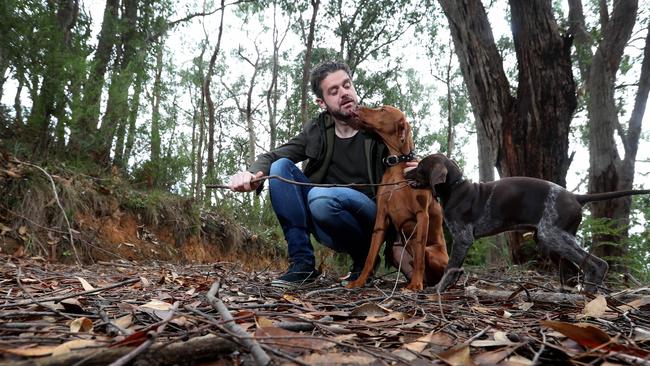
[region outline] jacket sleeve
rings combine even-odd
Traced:
[[[295,163],[297,163],[307,159],[306,151],[306,145],[307,137],[304,128],[302,132],[284,144],[266,153],[258,155],[256,161],[249,167],[248,171],[254,174],[259,171],[263,171],[264,175],[269,175],[271,164],[275,161],[282,158],[287,158],[291,160]]]

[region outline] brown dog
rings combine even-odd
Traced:
[[[534,230],[537,243],[545,252],[573,262],[583,270],[586,292],[597,292],[607,272],[608,264],[603,260],[588,253],[577,244],[575,235],[582,218],[581,214],[582,206],[588,202],[611,199],[632,195],[649,194],[650,190],[633,190],[581,195],[572,193],[554,183],[540,179],[525,177],[512,177],[486,183],[472,183],[464,179],[462,172],[457,164],[442,154],[433,154],[420,161],[417,168],[406,174],[409,179],[415,179],[417,187],[426,186],[442,201],[447,226],[453,237],[453,245],[447,275],[444,282],[438,284],[438,290],[443,291],[455,283],[461,273],[459,270],[474,239],[512,230]]]
[[[425,267],[427,271],[427,283],[436,284],[444,273],[448,260],[448,256],[442,228],[443,218],[441,206],[433,197],[428,189],[416,189],[405,184],[380,186],[377,195],[377,214],[370,249],[362,272],[357,280],[348,284],[348,288],[362,287],[371,273],[379,250],[385,238],[385,234],[391,222],[400,234],[410,239],[405,247],[413,258],[413,270],[410,281],[406,288],[415,291],[423,290],[424,285]],[[382,183],[392,183],[404,181],[404,173],[405,163],[414,159],[413,150],[414,146],[410,127],[403,113],[390,105],[375,109],[360,107],[356,113],[356,117],[361,126],[371,130],[381,136],[391,155],[383,160],[388,167],[382,178]]]

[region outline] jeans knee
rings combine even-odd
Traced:
[[[275,161],[271,164],[270,171],[270,175],[286,175],[282,173],[284,173],[288,172],[295,164],[294,162],[287,158],[282,158]]]
[[[313,218],[317,221],[324,221],[330,218],[334,215],[341,210],[340,202],[336,197],[328,196],[323,196],[319,195],[315,196],[310,195],[309,200],[309,208]]]

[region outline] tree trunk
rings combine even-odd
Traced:
[[[601,16],[602,38],[591,61],[587,87],[589,94],[587,105],[589,120],[589,148],[590,154],[589,191],[594,193],[618,190],[631,189],[634,176],[634,166],[639,134],[635,131],[629,130],[626,135],[619,123],[615,94],[616,75],[627,42],[630,38],[636,20],[637,0],[615,1],[611,18],[607,19],[606,4],[601,4]],[[592,203],[592,215],[597,218],[608,218],[623,229],[619,234],[615,233],[594,236],[593,250],[595,254],[607,260],[613,270],[621,271],[625,268],[618,260],[626,252],[622,241],[627,235],[627,226],[629,218],[631,199],[627,198]],[[618,130],[626,152],[625,161],[620,159],[614,135]],[[637,94],[636,107],[642,103],[644,109],[647,99],[647,89],[644,96]],[[630,127],[636,126],[640,129],[640,115],[632,116],[637,120]],[[638,90],[643,94],[641,83]],[[644,63],[648,62],[646,56]]]
[[[207,103],[208,117],[208,123],[207,162],[206,177],[209,182],[213,182],[215,175],[215,168],[214,147],[215,143],[214,139],[215,129],[215,108],[210,89],[210,85],[214,69],[217,56],[220,50],[221,40],[223,29],[223,25],[225,9],[225,1],[221,0],[221,13],[217,44],[213,52],[209,62],[208,71],[203,84],[203,92]],[[208,189],[206,197],[208,204],[211,200],[211,195],[212,191]]]
[[[64,91],[65,77],[64,69],[66,60],[65,50],[69,48],[71,31],[76,23],[79,9],[78,0],[62,0],[57,3],[58,6],[56,10],[57,29],[52,31],[52,48],[48,50],[44,67],[43,80],[40,91],[33,101],[32,111],[28,120],[29,137],[34,140],[34,152],[45,153],[50,142],[49,127],[52,115],[55,111],[56,102]]]
[[[95,159],[104,167],[108,167],[110,163],[110,152],[117,127],[122,119],[128,115],[128,97],[133,77],[132,63],[136,55],[137,50],[135,44],[137,32],[136,24],[137,20],[138,4],[137,0],[124,0],[124,11],[122,24],[123,30],[121,34],[121,46],[118,50],[116,58],[116,65],[109,89],[106,111],[94,143],[96,146],[94,150]]]
[[[514,99],[509,92],[509,86],[500,55],[495,43],[488,19],[482,4],[479,0],[439,0],[449,22],[456,52],[469,94],[477,129],[477,138],[479,153],[479,175],[481,181],[494,181],[494,168],[497,162],[497,156],[501,143],[501,131],[503,119],[512,119]]]
[[[457,53],[470,96],[477,125],[481,180],[493,177],[492,171],[495,164],[502,177],[521,175],[542,178],[565,186],[565,178],[570,162],[568,155],[568,140],[569,126],[576,104],[575,87],[571,71],[570,40],[561,38],[549,1],[542,0],[528,1],[511,0],[513,36],[518,63],[518,86],[516,99],[511,95],[500,55],[496,47],[483,5],[479,0],[465,0],[461,1],[439,0],[449,21]],[[522,251],[522,238],[518,235],[510,237],[509,246],[515,263],[527,262],[531,257]]]
[[[83,151],[82,145],[89,146],[92,142],[88,141],[88,137],[94,135],[98,123],[100,111],[100,102],[105,76],[112,52],[117,38],[116,33],[118,18],[119,0],[107,0],[105,5],[101,30],[98,36],[98,42],[94,57],[88,77],[83,88],[83,98],[79,107],[80,111],[74,114],[78,114],[77,121],[73,121],[74,124],[71,133],[69,145],[72,150],[79,150]]]
[[[311,0],[312,10],[312,14],[310,23],[308,36],[306,42],[305,56],[302,73],[301,90],[300,88],[301,94],[300,105],[301,119],[303,126],[307,123],[309,118],[307,105],[308,93],[311,66],[311,61],[313,49],[313,45],[315,34],[316,20],[320,3],[320,0]]]
[[[140,100],[142,92],[142,85],[144,82],[144,75],[139,72],[137,77],[128,117],[128,128],[126,134],[126,142],[124,148],[124,153],[120,156],[116,156],[117,165],[122,168],[126,167],[132,153],[135,140],[136,127],[136,123],[140,105]]]

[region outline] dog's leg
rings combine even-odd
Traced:
[[[425,258],[425,248],[429,226],[429,216],[428,211],[422,210],[416,214],[415,239],[414,243],[410,244],[413,251],[413,270],[410,282],[405,288],[412,291],[419,291],[423,290],[424,286]]]
[[[556,227],[545,227],[541,226],[538,230],[538,244],[545,246],[550,251],[554,252],[555,254],[580,266],[584,274],[585,282],[585,291],[597,294],[600,284],[601,286],[608,270],[608,264],[603,260],[590,254],[579,246],[574,236]]]
[[[385,206],[378,204],[377,214],[369,251],[362,271],[358,279],[349,283],[346,287],[349,288],[356,288],[363,287],[374,268],[375,261],[385,237],[385,232],[389,224],[389,220],[386,214]]]
[[[462,270],[458,270],[461,268],[468,251],[472,244],[474,238],[472,225],[465,225],[449,223],[447,224],[452,234],[453,240],[451,255],[444,275],[437,287],[437,292],[443,292],[457,281],[462,274]]]
[[[427,244],[425,250],[425,277],[427,285],[432,286],[438,283],[441,279],[447,266],[449,258],[447,251],[446,242],[444,236],[442,215],[442,209],[438,201],[432,200],[429,209],[429,231],[427,237]]]

